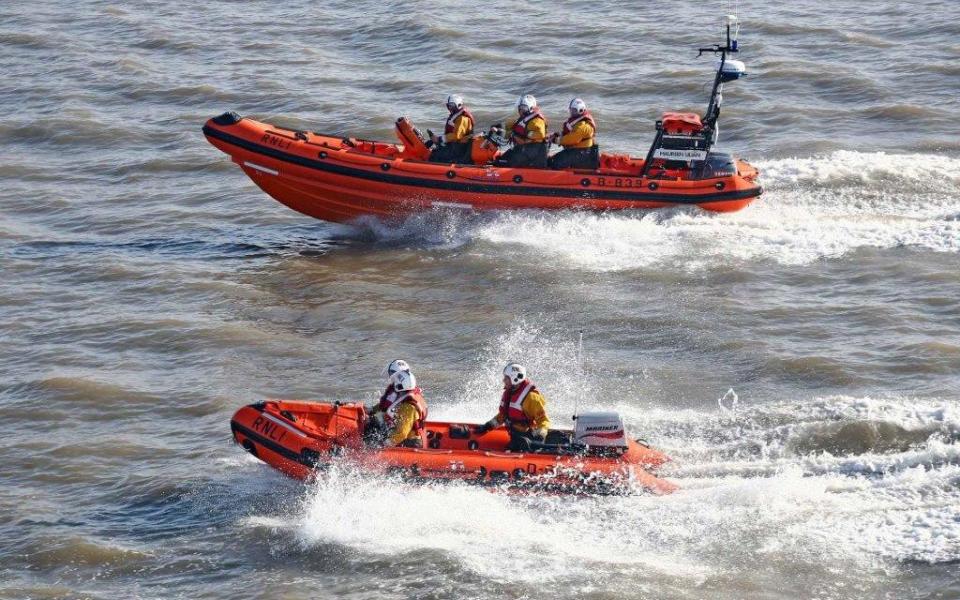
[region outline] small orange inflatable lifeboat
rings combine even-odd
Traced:
[[[675,485],[650,473],[669,459],[662,453],[641,442],[627,439],[620,417],[614,413],[588,413],[579,416],[575,431],[551,431],[546,444],[531,444],[529,451],[508,452],[509,436],[503,427],[482,434],[469,424],[428,421],[423,428],[423,448],[391,447],[366,447],[363,434],[368,419],[362,404],[349,404],[272,400],[246,406],[237,411],[230,422],[234,440],[254,456],[293,478],[307,479],[331,465],[334,460],[346,460],[370,473],[386,475],[397,474],[414,481],[458,481],[487,486],[503,486],[513,490],[545,491],[550,493],[623,494],[641,489],[658,494],[667,494],[677,489]]]

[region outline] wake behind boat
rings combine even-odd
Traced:
[[[580,210],[603,211],[693,205],[714,212],[740,211],[762,193],[758,170],[745,161],[716,149],[723,84],[746,75],[743,62],[728,59],[727,54],[737,52],[736,17],[727,17],[725,44],[699,50],[721,56],[705,114],[668,112],[656,123],[656,136],[645,158],[599,152],[593,169],[558,169],[504,166],[496,162],[493,155],[465,162],[431,163],[424,137],[403,117],[396,122],[400,144],[287,129],[228,112],[207,121],[202,130],[210,143],[230,156],[261,189],[290,208],[319,219],[336,222],[349,222],[368,216],[389,220],[432,209],[501,210],[505,209]]]

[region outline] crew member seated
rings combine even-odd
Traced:
[[[449,115],[446,121],[443,136],[431,136],[433,148],[429,158],[430,162],[451,163],[465,163],[469,161],[471,148],[471,138],[474,127],[474,118],[464,105],[462,97],[456,94],[448,95],[446,103]]]
[[[523,451],[529,447],[529,441],[544,443],[551,425],[545,409],[546,400],[536,387],[527,377],[527,369],[516,363],[510,363],[504,368],[503,375],[504,390],[501,399],[498,414],[486,423],[478,427],[477,433],[483,434],[502,424],[506,425],[510,434],[510,451]]]
[[[427,415],[427,406],[421,390],[417,385],[414,375],[407,371],[396,371],[391,380],[392,391],[397,394],[396,407],[390,428],[387,432],[384,446],[397,446],[417,448],[423,447],[422,434]]]
[[[517,106],[519,116],[510,128],[510,137],[513,147],[502,155],[496,164],[511,167],[531,167],[542,168],[547,166],[548,147],[547,142],[547,121],[540,111],[535,97],[531,95],[525,95],[519,99]]]
[[[579,98],[574,98],[569,105],[569,117],[563,125],[562,131],[552,134],[551,142],[561,144],[564,149],[549,159],[549,166],[553,169],[566,169],[570,168],[585,169],[597,169],[599,165],[599,150],[595,143],[596,124],[584,101]]]
[[[383,371],[387,379],[387,385],[385,390],[381,395],[377,403],[365,407],[366,413],[371,417],[382,416],[381,421],[392,420],[393,414],[398,395],[391,385],[392,378],[395,373],[402,371],[411,372],[410,368],[407,362],[402,359],[395,359],[388,364]]]

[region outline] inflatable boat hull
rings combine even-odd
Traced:
[[[657,494],[667,494],[677,489],[675,485],[650,473],[669,459],[662,453],[639,442],[630,441],[627,449],[616,453],[581,450],[574,452],[508,452],[509,434],[502,428],[478,435],[472,425],[429,421],[425,428],[423,448],[367,448],[361,438],[366,418],[361,404],[336,404],[296,401],[270,401],[242,407],[233,417],[231,425],[234,440],[254,456],[289,476],[300,479],[310,478],[340,459],[373,474],[394,475],[418,481],[460,481],[483,486],[502,486],[511,490],[530,490],[560,493],[619,494],[643,490]]]
[[[641,176],[644,160],[621,156],[604,156],[599,170],[560,170],[498,167],[487,165],[440,164],[404,157],[412,154],[403,145],[338,137],[303,131],[294,131],[228,113],[208,121],[202,130],[210,143],[230,156],[261,189],[283,204],[306,215],[331,222],[352,222],[365,216],[394,221],[414,213],[440,209],[453,209],[473,211],[516,209],[566,210],[571,209],[600,211],[655,208],[691,204],[710,211],[727,212],[742,209],[762,193],[755,168],[743,161],[736,161],[736,174],[697,180],[686,180],[660,172],[655,176]]]

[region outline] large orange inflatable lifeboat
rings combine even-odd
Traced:
[[[700,50],[722,54],[705,116],[689,113],[667,113],[657,123],[655,139],[645,158],[601,153],[597,170],[497,167],[494,152],[484,151],[475,143],[471,148],[471,164],[445,164],[429,162],[429,150],[410,122],[401,118],[397,124],[398,144],[288,129],[227,112],[206,122],[202,130],[209,142],[230,156],[258,186],[281,203],[304,214],[327,221],[350,222],[366,215],[389,220],[432,209],[498,210],[509,209],[580,209],[602,211],[692,205],[711,211],[726,212],[740,210],[761,194],[757,168],[726,153],[715,151],[723,83],[740,78],[746,72],[741,62],[725,59],[728,52],[737,52],[728,35],[727,46]]]
[[[580,416],[574,431],[551,431],[545,444],[532,444],[528,451],[508,452],[509,436],[503,427],[481,434],[470,424],[426,421],[422,434],[423,448],[366,446],[363,434],[369,420],[362,404],[349,404],[272,400],[246,406],[237,411],[230,422],[234,440],[254,456],[291,477],[307,480],[337,461],[345,461],[372,474],[395,475],[415,481],[457,481],[486,486],[497,486],[513,491],[544,491],[549,493],[620,494],[643,490],[657,494],[670,494],[677,486],[650,473],[669,459],[665,455],[642,442],[628,439],[619,416],[614,413],[587,413]]]

